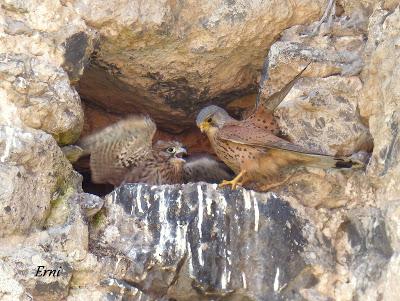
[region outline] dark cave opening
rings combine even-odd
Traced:
[[[190,155],[197,154],[210,154],[217,159],[211,147],[207,137],[201,133],[195,124],[195,115],[190,114],[182,108],[184,117],[180,126],[179,131],[171,130],[169,123],[173,124],[177,122],[176,115],[172,114],[174,110],[168,107],[166,103],[162,105],[164,112],[161,116],[157,107],[147,107],[144,112],[140,101],[137,103],[131,99],[137,99],[138,95],[134,96],[130,93],[120,92],[125,90],[122,83],[118,86],[122,89],[113,89],[114,82],[109,74],[104,73],[94,72],[91,68],[87,68],[76,86],[78,92],[80,96],[84,112],[84,125],[80,138],[84,137],[119,121],[130,115],[139,113],[149,115],[157,125],[157,131],[154,137],[155,140],[175,140],[181,142],[185,147]],[[89,156],[77,160],[73,165],[75,170],[83,176],[82,187],[84,192],[94,194],[99,196],[103,196],[109,193],[114,189],[113,185],[107,184],[97,184],[92,182],[90,169]],[[249,109],[253,108],[256,98],[256,93],[238,97],[224,106],[233,117],[240,119],[247,114]]]
[[[90,172],[82,172],[81,175],[83,176],[82,187],[82,188],[84,192],[96,195],[102,197],[108,194],[113,191],[114,187],[113,185],[109,184],[97,184],[92,182]]]
[[[91,174],[89,164],[89,158],[91,158],[87,156],[78,160],[77,162],[73,163],[73,165],[74,169],[82,175],[82,188],[84,192],[96,195],[102,197],[108,194],[113,191],[114,187],[113,185],[109,184],[101,184],[93,183],[92,179],[91,178]]]

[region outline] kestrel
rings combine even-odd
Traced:
[[[217,156],[235,172],[236,176],[232,181],[222,181],[221,186],[230,185],[234,189],[239,185],[243,185],[250,182],[256,183],[263,191],[279,185],[288,179],[287,175],[289,170],[297,166],[305,166],[325,168],[353,168],[362,167],[364,163],[345,157],[335,157],[319,153],[312,152],[302,147],[289,142],[277,136],[278,128],[273,119],[273,111],[285,97],[308,65],[280,91],[271,96],[265,103],[256,105],[256,110],[249,118],[239,121],[233,118],[223,109],[214,105],[203,108],[199,113],[196,120],[197,125],[202,132],[206,133]],[[271,179],[281,178],[285,176],[285,180],[271,185]]]
[[[109,183],[115,186],[125,183],[144,183],[152,185],[172,184],[197,181],[216,182],[231,176],[227,167],[208,156],[202,156],[187,158],[187,151],[180,142],[174,141],[153,140],[156,129],[155,123],[148,116],[131,116],[84,138],[78,141],[77,146],[69,146],[63,149],[68,158],[73,162],[85,155],[90,155],[90,164],[92,183]]]

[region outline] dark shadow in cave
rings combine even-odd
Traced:
[[[96,184],[92,182],[90,172],[85,172],[80,174],[83,176],[82,187],[82,188],[84,192],[96,195],[102,197],[108,194],[113,191],[114,187],[113,185],[109,184]]]
[[[101,184],[93,183],[91,178],[91,174],[89,166],[89,158],[88,156],[80,159],[76,162],[73,165],[75,170],[81,174],[83,178],[82,183],[82,188],[84,192],[96,195],[102,197],[106,195],[111,192],[114,188],[114,186],[110,184]]]

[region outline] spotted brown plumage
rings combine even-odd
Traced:
[[[307,67],[308,65],[280,91],[276,93],[264,103],[257,104],[255,111],[249,118],[239,121],[233,118],[222,108],[212,105],[201,110],[197,117],[196,122],[201,131],[206,133],[217,156],[235,172],[236,176],[232,181],[223,181],[220,185],[231,185],[233,189],[238,185],[243,185],[250,182],[257,183],[262,190],[267,190],[275,186],[274,179],[285,177],[287,179],[288,171],[292,168],[298,166],[307,166],[325,168],[358,168],[364,166],[363,163],[347,157],[335,157],[310,151],[276,136],[278,130],[275,123],[271,122],[274,108],[282,101]]]
[[[183,167],[185,163],[185,159],[182,157],[186,155],[186,150],[180,142],[174,141],[165,141],[159,140],[152,145],[152,148],[148,155],[144,156],[136,166],[130,167],[123,177],[123,183],[145,183],[153,185],[183,183]]]
[[[142,165],[145,160],[154,160],[154,154],[152,150],[152,140],[157,128],[155,124],[148,116],[131,116],[105,128],[78,141],[78,146],[82,148],[86,154],[90,154],[90,164],[92,181],[95,183],[109,183],[115,185],[122,183],[127,172]]]
[[[225,165],[206,155],[187,157],[187,152],[182,143],[175,141],[154,140],[154,135],[156,131],[156,124],[147,116],[131,116],[79,140],[76,146],[68,146],[63,148],[65,155],[73,162],[85,155],[90,155],[90,164],[92,183],[109,183],[117,186],[123,183],[144,183],[154,185],[203,181],[214,183],[232,176]]]

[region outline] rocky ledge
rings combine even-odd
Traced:
[[[400,113],[400,80],[399,49],[400,15],[398,0],[274,1],[223,0],[207,1],[132,1],[110,0],[106,9],[101,0],[4,0],[0,7],[0,300],[133,300],[222,300],[393,301],[400,296],[399,276],[400,264],[400,150],[399,135]],[[308,70],[275,111],[276,120],[287,139],[304,147],[330,154],[350,155],[360,150],[372,153],[366,170],[354,172],[310,169],[299,169],[287,183],[265,194],[244,190],[222,190],[205,183],[154,187],[133,184],[120,187],[104,198],[83,192],[81,170],[86,184],[91,176],[66,159],[60,148],[93,131],[135,112],[148,112],[158,125],[157,138],[173,138],[183,141],[192,153],[210,151],[206,140],[194,126],[194,116],[199,109],[208,104],[222,105],[235,117],[246,116],[256,100],[263,101],[284,86],[309,61]],[[331,17],[318,24],[328,3],[334,3]]]
[[[381,209],[326,210],[325,224],[316,223],[314,209],[306,209],[287,197],[271,193],[259,193],[243,190],[216,189],[216,185],[200,183],[171,186],[150,186],[138,184],[128,184],[117,189],[107,196],[103,205],[97,208],[97,213],[91,217],[84,214],[88,205],[97,202],[84,193],[77,197],[71,197],[64,205],[68,217],[60,226],[51,226],[24,238],[2,241],[0,249],[0,288],[5,299],[16,298],[23,300],[27,296],[40,299],[58,300],[60,296],[69,296],[67,300],[83,300],[93,293],[97,300],[325,300],[333,300],[331,294],[336,290],[343,294],[362,293],[375,285],[394,254]],[[41,277],[45,268],[58,269],[60,277]]]

